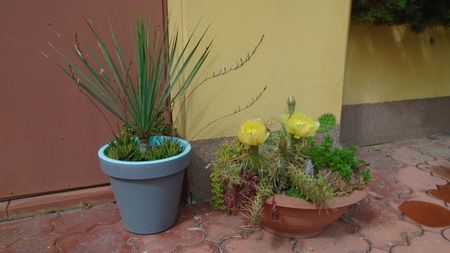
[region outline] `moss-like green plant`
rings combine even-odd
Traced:
[[[219,169],[213,169],[210,177],[211,179],[211,202],[214,208],[218,210],[226,211],[227,207],[224,201],[223,197],[224,193],[221,174]]]
[[[334,115],[329,113],[328,113],[320,116],[318,122],[319,120],[320,126],[317,132],[327,132],[335,128],[336,124],[336,119]]]
[[[132,161],[142,161],[144,158],[140,150],[139,140],[135,137],[130,135],[119,135],[114,140],[109,143],[109,147],[105,151],[105,155],[110,158],[117,160]]]
[[[301,199],[306,198],[302,195],[304,194],[296,187],[291,187],[291,188],[287,190],[286,194],[289,196],[299,198],[303,198]]]
[[[109,147],[105,151],[105,155],[110,158],[118,160],[129,161],[146,161],[162,159],[177,155],[183,151],[183,147],[181,145],[177,140],[173,139],[166,139],[156,144],[152,147],[142,152],[141,147],[139,144],[139,140],[134,136],[126,134],[123,134],[116,137],[113,141],[109,143]]]
[[[157,143],[152,147],[145,150],[145,160],[151,161],[152,160],[157,160],[166,158],[174,156],[180,154],[183,150],[183,148],[181,144],[175,139],[164,139],[164,140],[158,143]]]
[[[357,158],[357,150],[356,146],[352,146],[348,148],[341,148],[333,147],[334,139],[328,135],[324,137],[324,138],[321,144],[308,147],[303,150],[305,156],[311,159],[315,167],[329,168],[333,170],[338,172],[344,178],[348,180],[352,177],[354,169],[364,162]]]
[[[365,170],[361,172],[361,175],[365,183],[369,183],[372,179],[372,172],[371,174],[370,170]]]

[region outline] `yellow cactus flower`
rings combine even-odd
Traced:
[[[303,137],[309,137],[314,136],[320,125],[319,121],[314,121],[309,117],[299,112],[295,111],[291,116],[287,115],[284,116],[284,124],[286,131],[294,136],[294,138],[299,139]]]
[[[262,123],[260,119],[249,119],[251,120],[247,120],[241,124],[240,129],[237,136],[240,142],[247,145],[252,146],[256,146],[265,142],[265,141],[269,135],[266,126]]]

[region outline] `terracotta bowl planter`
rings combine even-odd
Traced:
[[[363,190],[358,190],[347,196],[333,198],[320,207],[316,206],[311,203],[301,199],[282,195],[275,195],[267,199],[264,205],[261,217],[261,223],[264,230],[284,237],[293,238],[305,238],[312,237],[318,234],[328,225],[332,223],[340,217],[351,205],[356,203],[363,199],[368,194]],[[274,199],[279,217],[276,221],[272,219],[272,204]]]

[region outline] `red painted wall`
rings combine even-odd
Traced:
[[[96,153],[99,147],[111,138],[112,134],[101,115],[84,95],[80,93],[72,81],[59,70],[50,59],[45,58],[39,51],[44,51],[52,58],[57,59],[47,44],[49,40],[59,48],[65,48],[64,52],[69,52],[64,43],[72,43],[76,31],[86,37],[90,36],[82,16],[90,16],[102,34],[108,35],[107,24],[107,13],[125,47],[130,45],[125,42],[130,38],[130,29],[133,13],[142,13],[151,17],[152,23],[162,28],[164,13],[163,0],[1,0],[0,5],[0,199],[5,199],[103,184],[107,183],[107,179],[100,171]],[[63,37],[56,37],[55,30]]]

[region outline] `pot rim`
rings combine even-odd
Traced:
[[[108,157],[104,154],[106,149],[109,145],[110,144],[107,144],[101,147],[98,151],[98,157],[103,160],[112,163],[126,165],[157,165],[169,162],[175,160],[176,160],[190,153],[192,148],[190,143],[187,141],[181,138],[169,136],[156,136],[152,137],[155,138],[159,140],[171,138],[169,139],[175,139],[181,143],[181,144],[184,148],[182,152],[174,156],[173,156],[166,158],[157,160],[145,161],[125,161],[113,159]]]
[[[343,196],[335,197],[329,200],[323,205],[317,206],[312,203],[302,199],[285,195],[281,195],[277,194],[271,196],[266,199],[265,204],[271,205],[274,198],[276,206],[289,208],[314,210],[330,208],[339,208],[351,205],[358,202],[364,198],[367,194],[367,189],[362,190],[354,190],[351,194]]]

